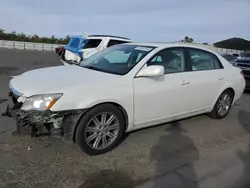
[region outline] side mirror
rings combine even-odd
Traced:
[[[149,66],[140,71],[139,72],[136,76],[137,77],[155,77],[164,75],[164,67],[160,65],[153,65]]]

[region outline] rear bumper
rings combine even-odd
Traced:
[[[49,111],[25,111],[21,110],[22,103],[21,103],[13,99],[13,95],[7,102],[6,112],[1,115],[6,116],[12,118],[16,120],[16,131],[13,132],[13,134],[18,135],[30,135],[31,137],[46,136],[52,136],[62,138],[66,141],[72,141],[74,133],[75,128],[79,119],[86,109],[80,110],[72,110],[55,112]]]

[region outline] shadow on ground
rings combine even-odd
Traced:
[[[77,187],[79,188],[133,188],[135,185],[134,180],[130,178],[128,174],[122,171],[102,170],[98,172],[93,174],[89,174],[85,179],[84,183],[81,185]]]
[[[244,166],[244,170],[242,174],[242,177],[230,188],[250,188],[250,142],[248,145],[248,150],[249,151],[245,152],[239,150],[238,149],[237,154],[239,158],[242,162]],[[250,113],[244,110],[240,110],[238,114],[238,118],[239,122],[244,129],[250,134]]]
[[[5,75],[3,74],[7,75],[11,75],[11,72],[18,70],[18,67],[13,67],[5,66],[1,66],[0,69],[0,75]]]
[[[250,94],[250,90],[245,90],[244,93],[246,94]]]
[[[179,161],[183,164],[188,164],[194,161],[199,159],[199,154],[198,150],[190,138],[184,134],[185,130],[181,128],[180,122],[173,122],[170,127],[165,129],[167,134],[161,137],[160,138],[155,146],[151,149],[151,160],[155,162],[156,170],[156,176],[162,175],[168,166]],[[189,166],[191,167],[187,170],[191,179],[195,181],[189,182],[192,187],[198,187],[196,175],[192,165]],[[153,188],[169,187],[173,186],[174,182],[169,182],[169,185],[165,185],[166,181],[155,181]],[[183,177],[179,174],[176,173],[176,178],[183,180]],[[179,158],[181,160],[175,160]],[[189,187],[187,185],[183,187]]]

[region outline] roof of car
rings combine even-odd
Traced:
[[[160,47],[164,48],[171,47],[192,47],[201,49],[205,49],[210,50],[211,46],[195,43],[176,42],[153,42],[141,43],[134,42],[130,43],[122,44],[123,45],[132,45],[145,46]]]
[[[113,38],[120,39],[131,40],[129,38],[117,36],[109,35],[88,35],[88,37],[106,37]]]
[[[162,47],[176,47],[180,46],[191,47],[201,47],[199,48],[211,47],[206,45],[194,43],[175,42],[133,42],[128,44],[132,45],[136,45],[147,46]]]

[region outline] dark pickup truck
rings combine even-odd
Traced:
[[[250,58],[240,58],[242,59],[238,59],[234,61],[234,66],[236,66],[242,69],[242,71],[243,71],[246,82],[246,89],[250,89]]]

